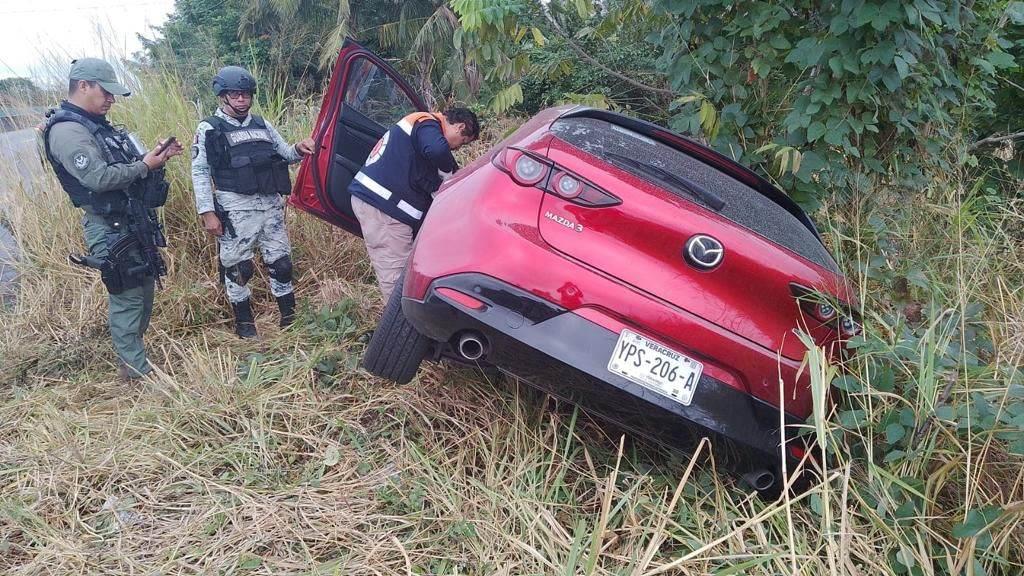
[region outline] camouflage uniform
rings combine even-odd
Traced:
[[[224,234],[218,238],[220,263],[226,270],[253,259],[254,247],[258,244],[265,264],[275,263],[290,255],[290,244],[284,220],[284,200],[280,195],[238,194],[228,190],[215,189],[211,180],[206,148],[206,132],[214,128],[205,120],[197,127],[192,150],[192,177],[197,213],[215,212],[215,198],[221,209],[228,214],[229,223],[224,221]],[[251,291],[242,278],[228,274],[224,276],[228,300],[233,303],[243,302],[250,297]],[[267,122],[277,152],[290,163],[299,162],[302,156],[293,145],[289,145],[271,125]],[[269,283],[275,298],[293,293],[292,281],[280,282],[272,276]],[[236,126],[248,126],[251,120],[251,115],[240,121],[218,109],[216,116]]]

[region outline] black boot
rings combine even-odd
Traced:
[[[280,313],[280,324],[281,328],[290,326],[293,322],[295,317],[295,300],[294,293],[290,293],[277,297],[276,298]]]
[[[257,333],[250,301],[251,300],[247,299],[238,303],[232,303],[232,307],[235,315],[235,328],[236,334],[241,338],[246,339],[257,338]]]

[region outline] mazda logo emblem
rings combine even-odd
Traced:
[[[693,266],[703,270],[709,270],[715,268],[722,262],[724,255],[724,249],[721,243],[712,237],[702,234],[698,234],[691,237],[687,242],[685,248],[685,258]]]

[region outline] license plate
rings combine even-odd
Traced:
[[[608,370],[616,374],[685,405],[690,405],[698,384],[703,368],[702,364],[655,341],[628,330],[622,330],[608,364]]]

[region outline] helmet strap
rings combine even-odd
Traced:
[[[222,105],[228,109],[224,111],[238,119],[243,119],[249,114],[248,110],[242,111],[233,106],[230,101],[227,97],[222,95],[220,98]],[[251,110],[251,104],[250,107]]]

